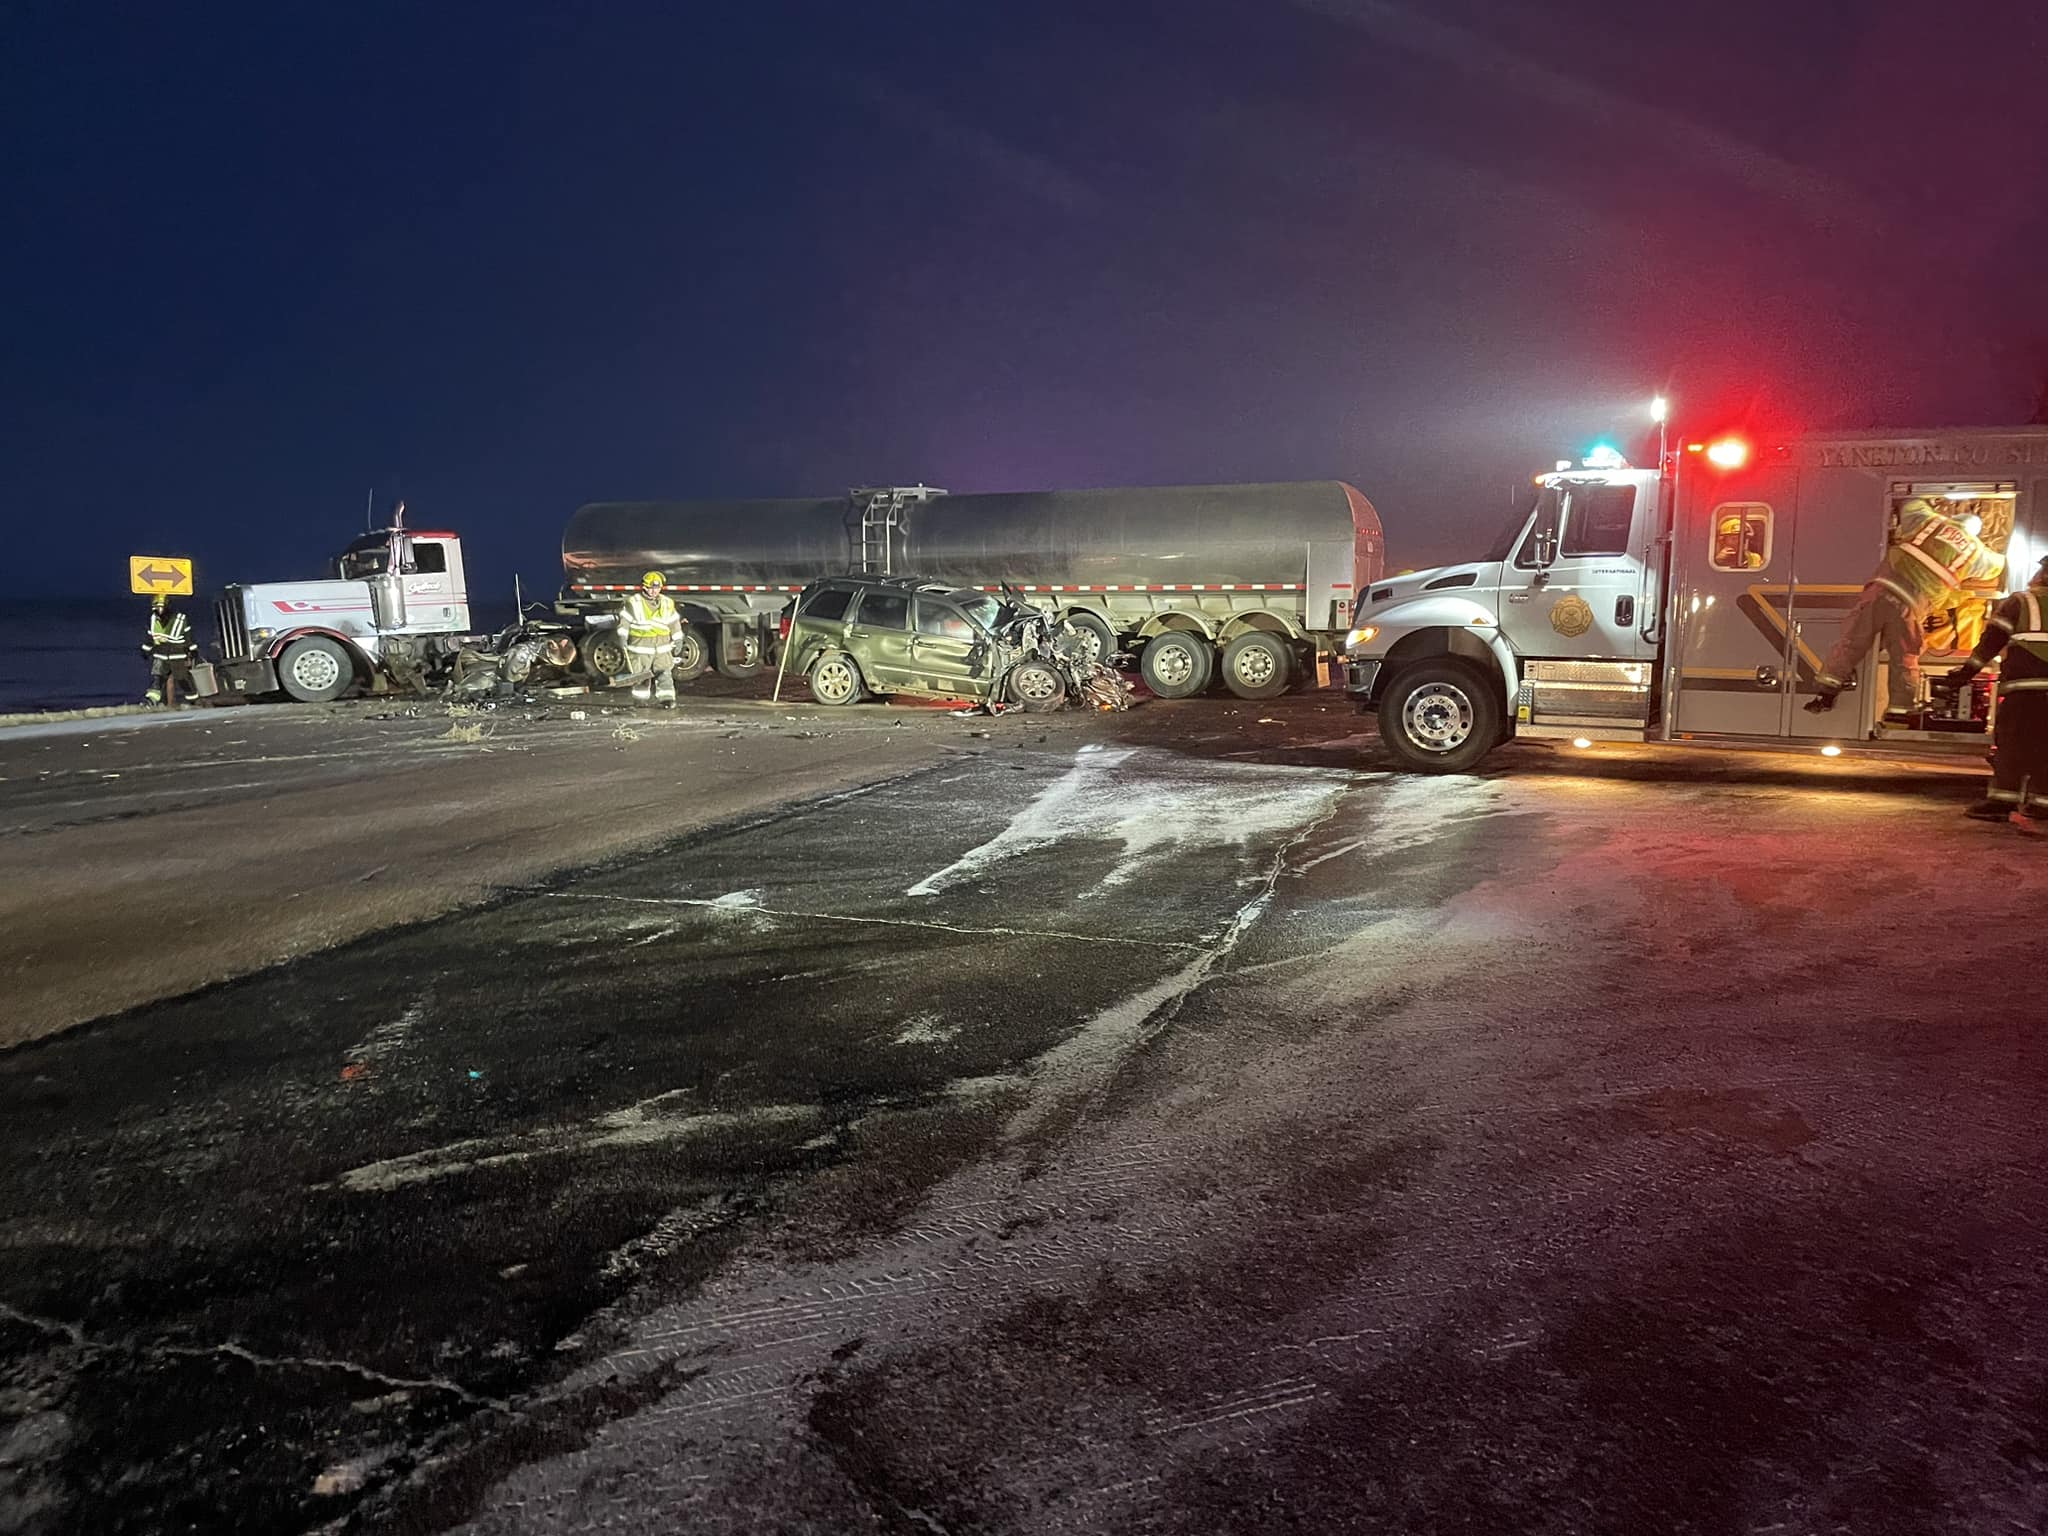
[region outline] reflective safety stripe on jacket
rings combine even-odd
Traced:
[[[1989,580],[2003,572],[2004,559],[1967,531],[1959,522],[1931,512],[1920,512],[1902,520],[1898,540],[1887,548],[1884,573],[1876,579],[1906,601],[1920,618],[1940,596],[1969,582]]]
[[[674,639],[680,631],[680,618],[674,601],[664,594],[649,602],[644,593],[636,592],[628,598],[621,611],[621,628],[628,647],[638,649],[654,649]]]
[[[1984,633],[1970,659],[1980,668],[2000,656],[2000,693],[2048,691],[2048,606],[2038,587],[2003,598],[1986,621]]]

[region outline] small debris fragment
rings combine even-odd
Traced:
[[[568,718],[573,721],[583,721],[588,719],[588,711],[578,709],[570,711]]]
[[[344,1082],[353,1082],[361,1080],[371,1075],[368,1063],[358,1062],[353,1062],[343,1066],[340,1072],[340,1080]]]
[[[318,1475],[313,1483],[312,1492],[315,1496],[323,1497],[347,1495],[358,1491],[364,1486],[369,1465],[359,1460],[335,1465]]]
[[[1266,724],[1281,723],[1274,717],[1261,717],[1254,723]]]
[[[468,1069],[467,1076],[470,1081],[480,1081],[485,1074],[479,1069]]]

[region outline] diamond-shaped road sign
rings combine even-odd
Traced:
[[[148,556],[130,556],[131,591],[139,595],[191,596],[194,590],[192,560],[185,558]]]

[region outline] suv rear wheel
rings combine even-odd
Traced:
[[[865,695],[865,687],[857,664],[843,652],[827,652],[814,662],[808,674],[808,682],[814,699],[821,704],[838,706],[858,703]]]
[[[1501,740],[1505,712],[1499,684],[1466,662],[1454,658],[1415,663],[1401,670],[1382,690],[1378,714],[1380,738],[1405,767],[1421,772],[1454,773],[1469,771]]]

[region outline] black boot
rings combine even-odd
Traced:
[[[2003,823],[2009,820],[2013,807],[2007,804],[1987,799],[1967,809],[1964,814],[1968,817],[1984,821]]]
[[[1816,714],[1827,713],[1834,708],[1838,691],[1830,690],[1821,690],[1802,707],[1806,712]]]

